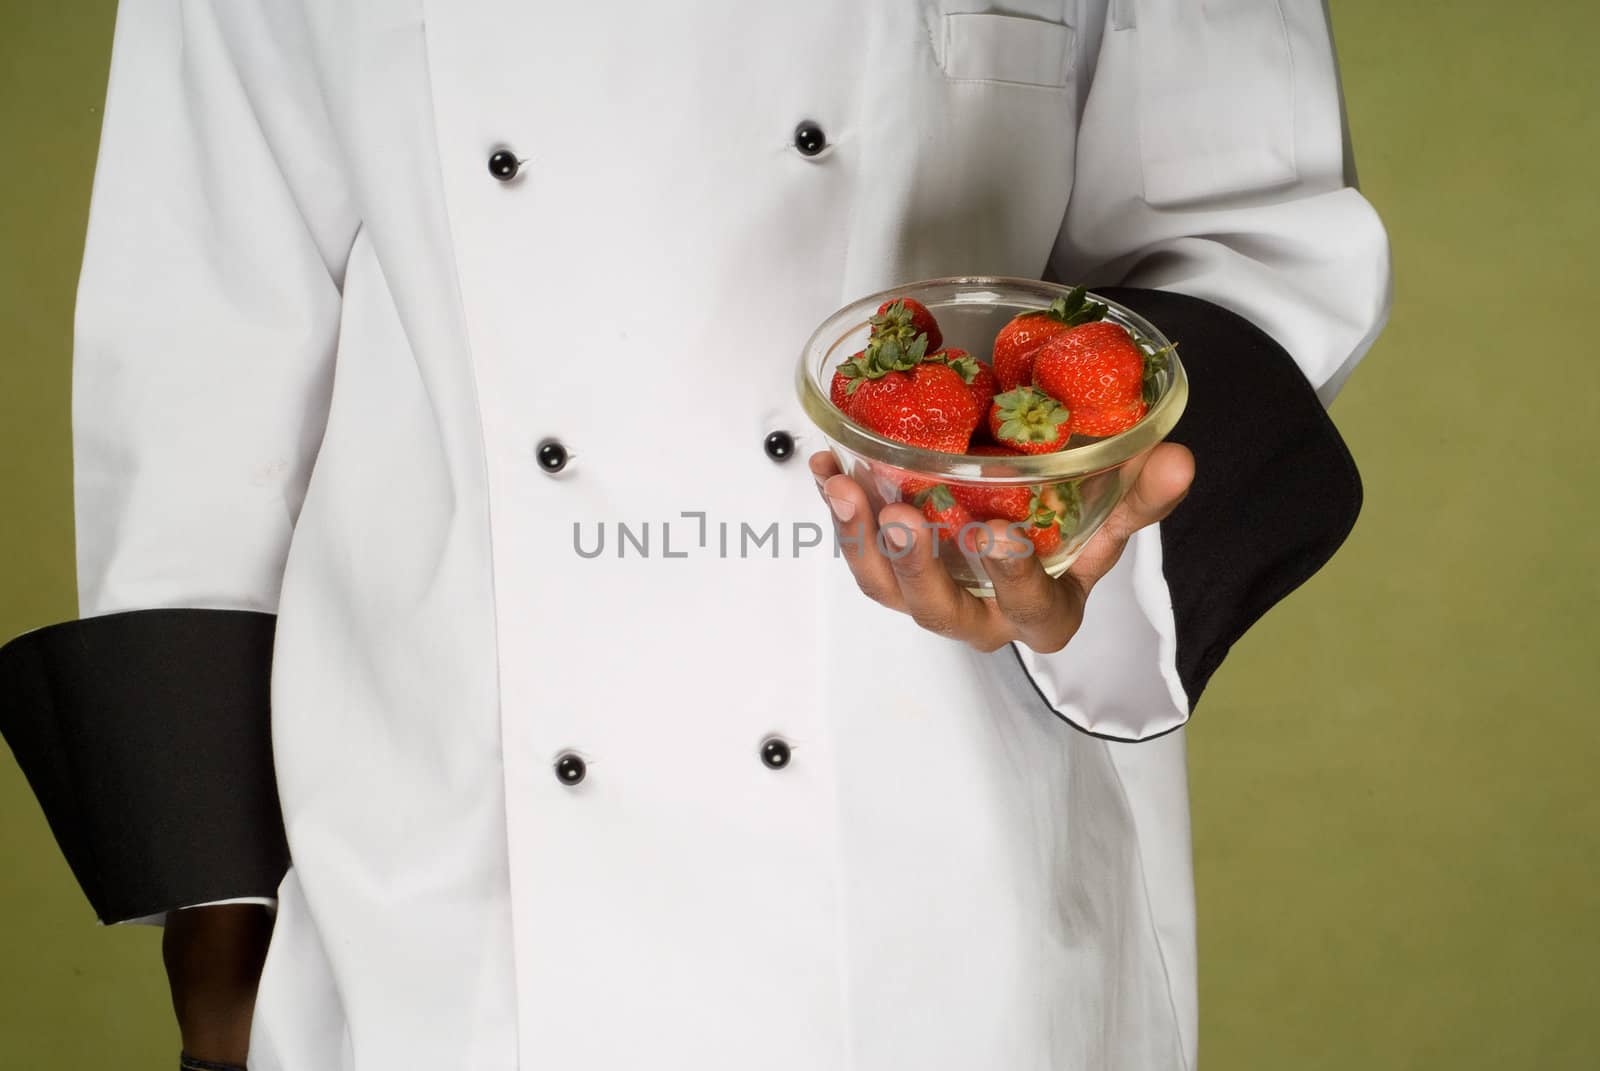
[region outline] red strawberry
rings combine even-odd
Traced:
[[[993,487],[955,486],[956,493],[974,514],[985,519],[1001,519],[1013,522],[1013,531],[1021,532],[1033,543],[1035,554],[1041,557],[1052,555],[1061,549],[1064,536],[1077,529],[1081,514],[1081,502],[1076,481],[1037,487]]]
[[[1041,558],[1053,556],[1061,550],[1064,540],[1078,530],[1082,520],[1082,500],[1079,482],[1075,480],[1040,487],[1034,501],[1034,524],[1025,527],[1025,533],[1034,545],[1035,554]]]
[[[996,396],[988,414],[988,427],[996,443],[1025,454],[1038,454],[1054,452],[1064,448],[1075,429],[1069,411],[1047,395],[1030,387],[1019,387]]]
[[[1019,451],[1006,447],[989,443],[972,445],[967,452],[974,456],[1022,456]]]
[[[1040,346],[1050,339],[1075,326],[1100,320],[1108,309],[1103,303],[1087,301],[1085,288],[1078,287],[1065,297],[1056,299],[1047,309],[1019,314],[1002,328],[994,342],[992,363],[1000,388],[1007,391],[1031,383],[1033,362]]]
[[[848,402],[847,415],[880,435],[916,446],[953,453],[964,453],[981,416],[967,384],[958,373],[942,363],[928,361],[915,364],[909,372],[892,370],[875,377],[861,377]]]
[[[998,390],[998,382],[990,366],[980,361],[974,361],[977,368],[968,384],[981,413],[986,413],[990,407],[994,397]],[[959,353],[964,351],[949,351]]]
[[[964,453],[982,416],[968,384],[959,373],[945,365],[925,361],[910,373],[917,390],[917,397],[929,429],[927,446],[952,453]]]
[[[981,412],[986,412],[991,405],[994,397],[998,391],[998,382],[990,366],[979,362],[978,371],[969,385]]]
[[[870,320],[872,338],[895,338],[907,347],[919,335],[927,335],[926,352],[932,353],[940,349],[943,340],[941,331],[930,310],[916,300],[908,297],[884,302]]]
[[[1060,553],[1066,537],[1077,530],[1081,519],[1082,501],[1077,481],[1070,481],[1038,487],[1031,501],[1031,523],[1021,525],[1018,530],[1031,541],[1036,558],[1045,559]]]
[[[924,516],[935,529],[941,542],[952,543],[960,536],[964,549],[977,553],[979,531],[975,528],[969,528],[976,520],[969,510],[952,492],[953,488],[941,483],[927,483],[923,481],[926,485],[912,495],[912,502],[922,509]]]
[[[984,520],[999,519],[1017,521],[1026,520],[1032,515],[1034,495],[1033,489],[1025,485],[990,485],[952,484],[951,489],[956,498],[975,516]]]
[[[929,354],[925,359],[930,361],[937,360],[944,362],[961,375],[966,380],[981,413],[987,413],[997,388],[995,377],[988,365],[972,357],[967,351],[957,348],[951,348]]]
[[[1033,385],[1068,406],[1077,422],[1085,411],[1104,409],[1125,409],[1142,400],[1144,386],[1146,355],[1124,328],[1112,321],[1079,326],[1053,338],[1040,348],[1034,362]],[[1080,423],[1077,430],[1085,431]]]
[[[1082,518],[1082,499],[1078,480],[1045,485],[1039,487],[1035,504],[1036,515],[1042,518],[1047,512],[1063,530],[1063,535],[1077,531]]]
[[[1027,537],[1034,547],[1034,556],[1044,559],[1056,554],[1061,548],[1062,544],[1061,528],[1053,521],[1042,527],[1035,524],[1019,525],[1018,529]]]
[[[1141,397],[1131,405],[1096,409],[1079,409],[1073,411],[1073,429],[1075,433],[1099,437],[1114,435],[1134,425],[1146,414],[1148,408]]]
[[[858,391],[865,385],[888,378],[895,373],[905,373],[916,367],[923,359],[925,352],[925,338],[920,337],[905,347],[896,339],[875,337],[869,340],[867,347],[839,365],[830,384],[830,396],[848,415],[852,415]],[[842,404],[837,401],[841,396],[844,400]]]
[[[846,415],[872,430],[888,436],[888,429],[894,427],[892,414],[899,415],[899,409],[904,408],[909,415],[912,405],[912,390],[910,377],[905,371],[891,370],[874,377],[852,377],[847,387]]]

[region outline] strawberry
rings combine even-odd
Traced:
[[[1008,390],[1031,383],[1033,362],[1040,347],[1048,340],[1075,326],[1101,320],[1107,311],[1107,305],[1087,300],[1085,288],[1079,287],[1063,298],[1058,298],[1046,309],[1018,314],[1002,328],[994,343],[992,360],[994,371],[1001,389]]]
[[[1031,517],[1039,506],[1036,489],[1027,485],[975,484],[958,484],[951,484],[952,492],[976,516],[983,519],[1025,520]],[[1025,456],[1019,451],[1000,445],[980,444],[969,447],[968,454],[974,456],[1011,457]]]
[[[941,362],[926,361],[915,364],[909,371],[891,370],[876,376],[859,377],[849,398],[847,414],[857,422],[886,437],[915,446],[953,453],[964,453],[981,416],[967,384],[960,374]]]
[[[871,338],[866,348],[839,365],[830,384],[830,397],[849,414],[856,394],[863,385],[897,372],[904,373],[914,368],[923,360],[925,353],[925,339],[919,337],[908,346],[904,346],[896,339]],[[835,400],[842,396],[844,400],[842,404]]]
[[[911,501],[922,509],[924,516],[935,529],[941,542],[952,543],[960,536],[963,548],[977,553],[978,529],[965,527],[974,523],[976,519],[963,503],[952,493],[952,488],[944,484],[918,481],[924,485],[912,495]]]
[[[1130,405],[1093,409],[1078,409],[1073,412],[1073,429],[1075,433],[1098,437],[1114,435],[1136,424],[1149,409],[1142,398]]]
[[[998,391],[998,382],[990,366],[979,361],[978,370],[969,385],[980,412],[986,412],[992,404],[993,399]]]
[[[1030,387],[1019,387],[996,396],[988,413],[988,427],[996,443],[1024,454],[1038,454],[1058,451],[1065,447],[1074,430],[1070,411],[1045,394]]]
[[[1036,555],[1043,559],[1061,551],[1064,540],[1077,531],[1081,523],[1083,504],[1078,480],[1041,486],[1035,500],[1035,523],[1025,530],[1034,546]],[[1040,519],[1050,518],[1040,525]]]
[[[872,338],[894,338],[907,347],[920,335],[926,335],[926,351],[930,353],[938,351],[942,344],[942,333],[930,310],[919,302],[910,298],[902,298],[883,303],[869,320]]]
[[[989,365],[970,356],[966,351],[958,349],[941,350],[948,365],[962,374],[968,383],[980,413],[987,413],[998,390],[998,384],[992,369]]]
[[[1044,559],[1056,554],[1062,547],[1062,538],[1060,526],[1053,521],[1045,525],[1032,524],[1018,526],[1021,533],[1026,536],[1033,545],[1035,557]]]
[[[949,348],[930,354],[924,359],[941,361],[960,374],[968,384],[981,413],[987,413],[997,387],[993,373],[989,366],[973,357],[967,351],[957,348]]]
[[[1018,530],[1029,539],[1033,546],[1034,555],[1042,559],[1052,557],[1061,551],[1065,538],[1076,530],[1081,520],[1082,501],[1077,480],[1037,488],[1031,502],[1030,524],[1021,525]]]
[[[1076,530],[1081,518],[1081,499],[1074,481],[1037,487],[1015,486],[978,487],[957,485],[952,489],[973,514],[984,519],[1003,519],[1013,523],[1013,530],[1027,537],[1034,546],[1034,554],[1042,558],[1058,553],[1066,535]]]
[[[1041,516],[1047,511],[1066,534],[1077,531],[1082,518],[1082,499],[1078,480],[1040,486],[1037,491],[1036,512]]]
[[[1111,322],[1099,322],[1076,327],[1047,341],[1036,354],[1033,371],[1033,385],[1069,407],[1077,420],[1083,411],[1126,408],[1141,400],[1144,389],[1146,354],[1121,325]]]
[[[989,485],[953,484],[951,489],[956,498],[976,517],[984,520],[999,519],[1018,521],[1029,519],[1033,511],[1034,491],[1026,485]]]

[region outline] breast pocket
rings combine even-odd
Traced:
[[[920,162],[909,192],[916,225],[901,240],[927,264],[944,264],[956,273],[988,273],[1035,276],[1042,270],[1072,185],[1077,116],[1075,28],[1061,20],[984,12],[940,14],[929,28],[935,64],[926,83],[926,112],[916,122],[914,151]]]
[[[911,279],[947,275],[995,274],[1037,277],[1044,268],[1073,184],[1078,108],[1079,51],[1066,0],[1010,0],[1007,12],[948,12],[943,6],[967,6],[972,0],[874,0],[877,22],[866,53],[853,68],[859,89],[853,163],[859,176],[852,215],[846,289],[881,288]]]
[[[1138,135],[1146,202],[1157,207],[1172,207],[1237,194],[1270,190],[1298,180],[1295,152],[1295,78],[1287,26],[1278,0],[1139,0],[1120,5],[1136,24],[1127,31],[1136,34]]]
[[[1073,64],[1074,28],[1057,22],[992,13],[948,13],[941,17],[936,42],[941,67],[949,79],[965,82],[990,82],[1059,89],[1067,87]]]

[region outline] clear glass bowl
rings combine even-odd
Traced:
[[[1061,517],[1060,546],[1039,556],[1048,575],[1058,576],[1068,568],[1139,476],[1132,460],[1165,438],[1180,418],[1188,396],[1187,378],[1175,352],[1169,349],[1164,369],[1157,375],[1155,396],[1143,420],[1119,434],[1101,438],[1073,436],[1064,450],[1048,454],[1011,457],[960,455],[919,448],[888,439],[851,420],[828,399],[834,369],[865,347],[870,331],[868,320],[886,300],[911,297],[928,307],[938,321],[946,348],[961,348],[987,363],[999,330],[1019,312],[1044,309],[1071,288],[1035,280],[1000,277],[953,277],[911,283],[865,297],[835,312],[817,328],[805,347],[797,369],[797,389],[802,408],[823,433],[843,472],[858,480],[877,510],[907,497],[904,488],[940,483],[952,488],[993,489],[1024,486],[1053,503]],[[979,560],[957,538],[940,544],[940,556],[955,579],[977,595],[991,594],[991,583]],[[1163,348],[1170,343],[1157,327],[1125,307],[1092,292],[1089,297],[1108,306],[1106,317]]]

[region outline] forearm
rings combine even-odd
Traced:
[[[162,952],[185,1055],[204,1064],[245,1064],[256,993],[273,925],[272,914],[263,906],[247,904],[230,904],[175,910],[167,918],[163,937]]]

